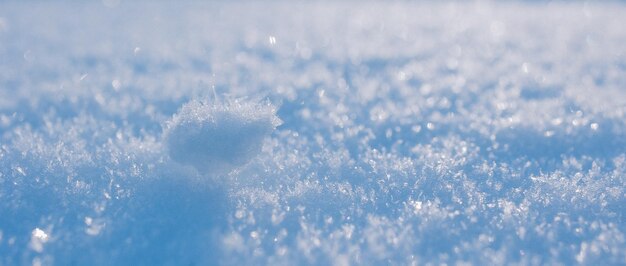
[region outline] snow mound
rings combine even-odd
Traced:
[[[239,100],[210,103],[193,100],[180,109],[167,124],[164,134],[165,143],[171,158],[177,162],[193,166],[201,173],[222,174],[227,173],[233,169],[248,162],[260,153],[264,138],[270,134],[281,122],[276,115],[276,108],[269,103],[261,103]]]

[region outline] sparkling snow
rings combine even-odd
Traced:
[[[610,2],[448,3],[372,2],[155,3],[108,0],[91,2],[0,2],[0,265],[405,265],[474,264],[478,265],[543,264],[626,265],[626,4]]]

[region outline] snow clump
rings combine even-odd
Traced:
[[[239,166],[245,164],[260,153],[264,139],[282,122],[276,115],[276,108],[269,103],[261,103],[250,101],[237,100],[211,103],[194,100],[187,103],[167,123],[164,133],[164,139],[169,155],[173,160],[183,164],[190,165],[202,173],[219,174],[227,173]]]

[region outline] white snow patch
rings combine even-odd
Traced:
[[[201,173],[220,174],[227,173],[233,169],[248,162],[253,158],[258,155],[261,150],[263,141],[281,122],[276,115],[276,108],[269,103],[260,103],[252,101],[237,100],[211,103],[194,100],[184,105],[167,124],[164,134],[164,139],[171,158],[178,162],[193,166]]]

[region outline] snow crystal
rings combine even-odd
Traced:
[[[268,103],[264,104],[236,99],[231,101],[207,103],[195,100],[185,104],[173,117],[167,124],[164,134],[164,139],[171,158],[178,162],[191,165],[203,173],[219,174],[226,173],[238,166],[245,164],[260,153],[263,141],[281,122],[275,114],[276,110],[274,106]]]

